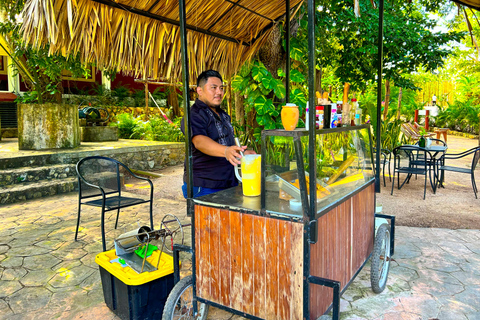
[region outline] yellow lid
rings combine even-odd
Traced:
[[[163,252],[161,256],[161,260],[158,266],[158,271],[138,273],[128,266],[124,267],[118,263],[111,263],[110,261],[118,258],[113,249],[99,254],[95,257],[95,262],[111,274],[127,285],[141,285],[168,275],[174,273],[173,262],[173,257]],[[150,257],[147,257],[147,261],[152,265],[156,267],[157,266],[160,250],[155,250]]]

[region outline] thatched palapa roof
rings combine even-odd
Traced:
[[[452,0],[452,1],[466,6],[477,10],[480,10],[480,0]]]
[[[80,54],[82,61],[88,63],[94,62],[100,69],[117,69],[137,76],[142,75],[152,79],[160,79],[172,82],[181,80],[180,32],[179,23],[178,0],[31,0],[25,5],[23,31],[25,42],[36,46],[50,45],[50,52],[61,52],[65,54]],[[285,18],[285,1],[259,0],[186,0],[186,10],[188,35],[190,78],[193,82],[200,72],[207,69],[216,69],[227,78],[236,72],[243,62],[251,58],[262,45],[272,28]],[[303,0],[290,0],[290,8],[297,6]]]

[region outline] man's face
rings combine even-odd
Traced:
[[[199,99],[205,103],[210,107],[216,107],[220,106],[223,99],[224,93],[224,88],[222,83],[220,79],[215,77],[209,77],[205,85],[201,87],[197,87],[197,92],[199,96]]]

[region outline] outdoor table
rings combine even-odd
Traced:
[[[423,149],[430,152],[432,159],[427,160],[427,165],[430,177],[433,171],[433,183],[431,180],[431,185],[434,192],[439,181],[439,175],[436,169],[437,165],[437,157],[439,153],[444,154],[448,148],[447,146],[439,145],[435,145],[431,144],[430,146],[426,147],[422,147],[416,146],[420,149]],[[423,159],[416,158],[409,164],[416,166],[423,166]],[[407,183],[410,181],[411,173],[405,180]]]
[[[432,152],[433,154],[431,155],[435,158],[440,153],[445,153],[448,148],[448,146],[434,145],[433,144],[428,147],[425,147],[426,150]]]
[[[449,146],[437,145],[433,145],[433,144],[428,147],[424,148],[428,151],[432,153],[433,160],[433,166],[429,166],[430,170],[433,170],[434,176],[434,183],[436,187],[440,181],[441,183],[437,167],[437,159],[438,154],[441,154],[440,157],[447,151],[448,147]]]

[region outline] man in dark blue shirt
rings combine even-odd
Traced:
[[[217,71],[209,70],[201,73],[197,80],[197,88],[198,98],[192,106],[190,113],[192,136],[193,184],[194,188],[193,197],[197,197],[215,192],[238,185],[234,172],[234,166],[240,164],[240,150],[250,155],[256,152],[246,150],[246,146],[241,147],[235,146],[234,132],[229,115],[220,108],[224,95],[224,89],[222,77]],[[184,176],[184,183],[182,190],[185,198],[187,198],[187,188],[186,184],[187,174],[185,165]],[[185,134],[183,118],[180,126]]]

